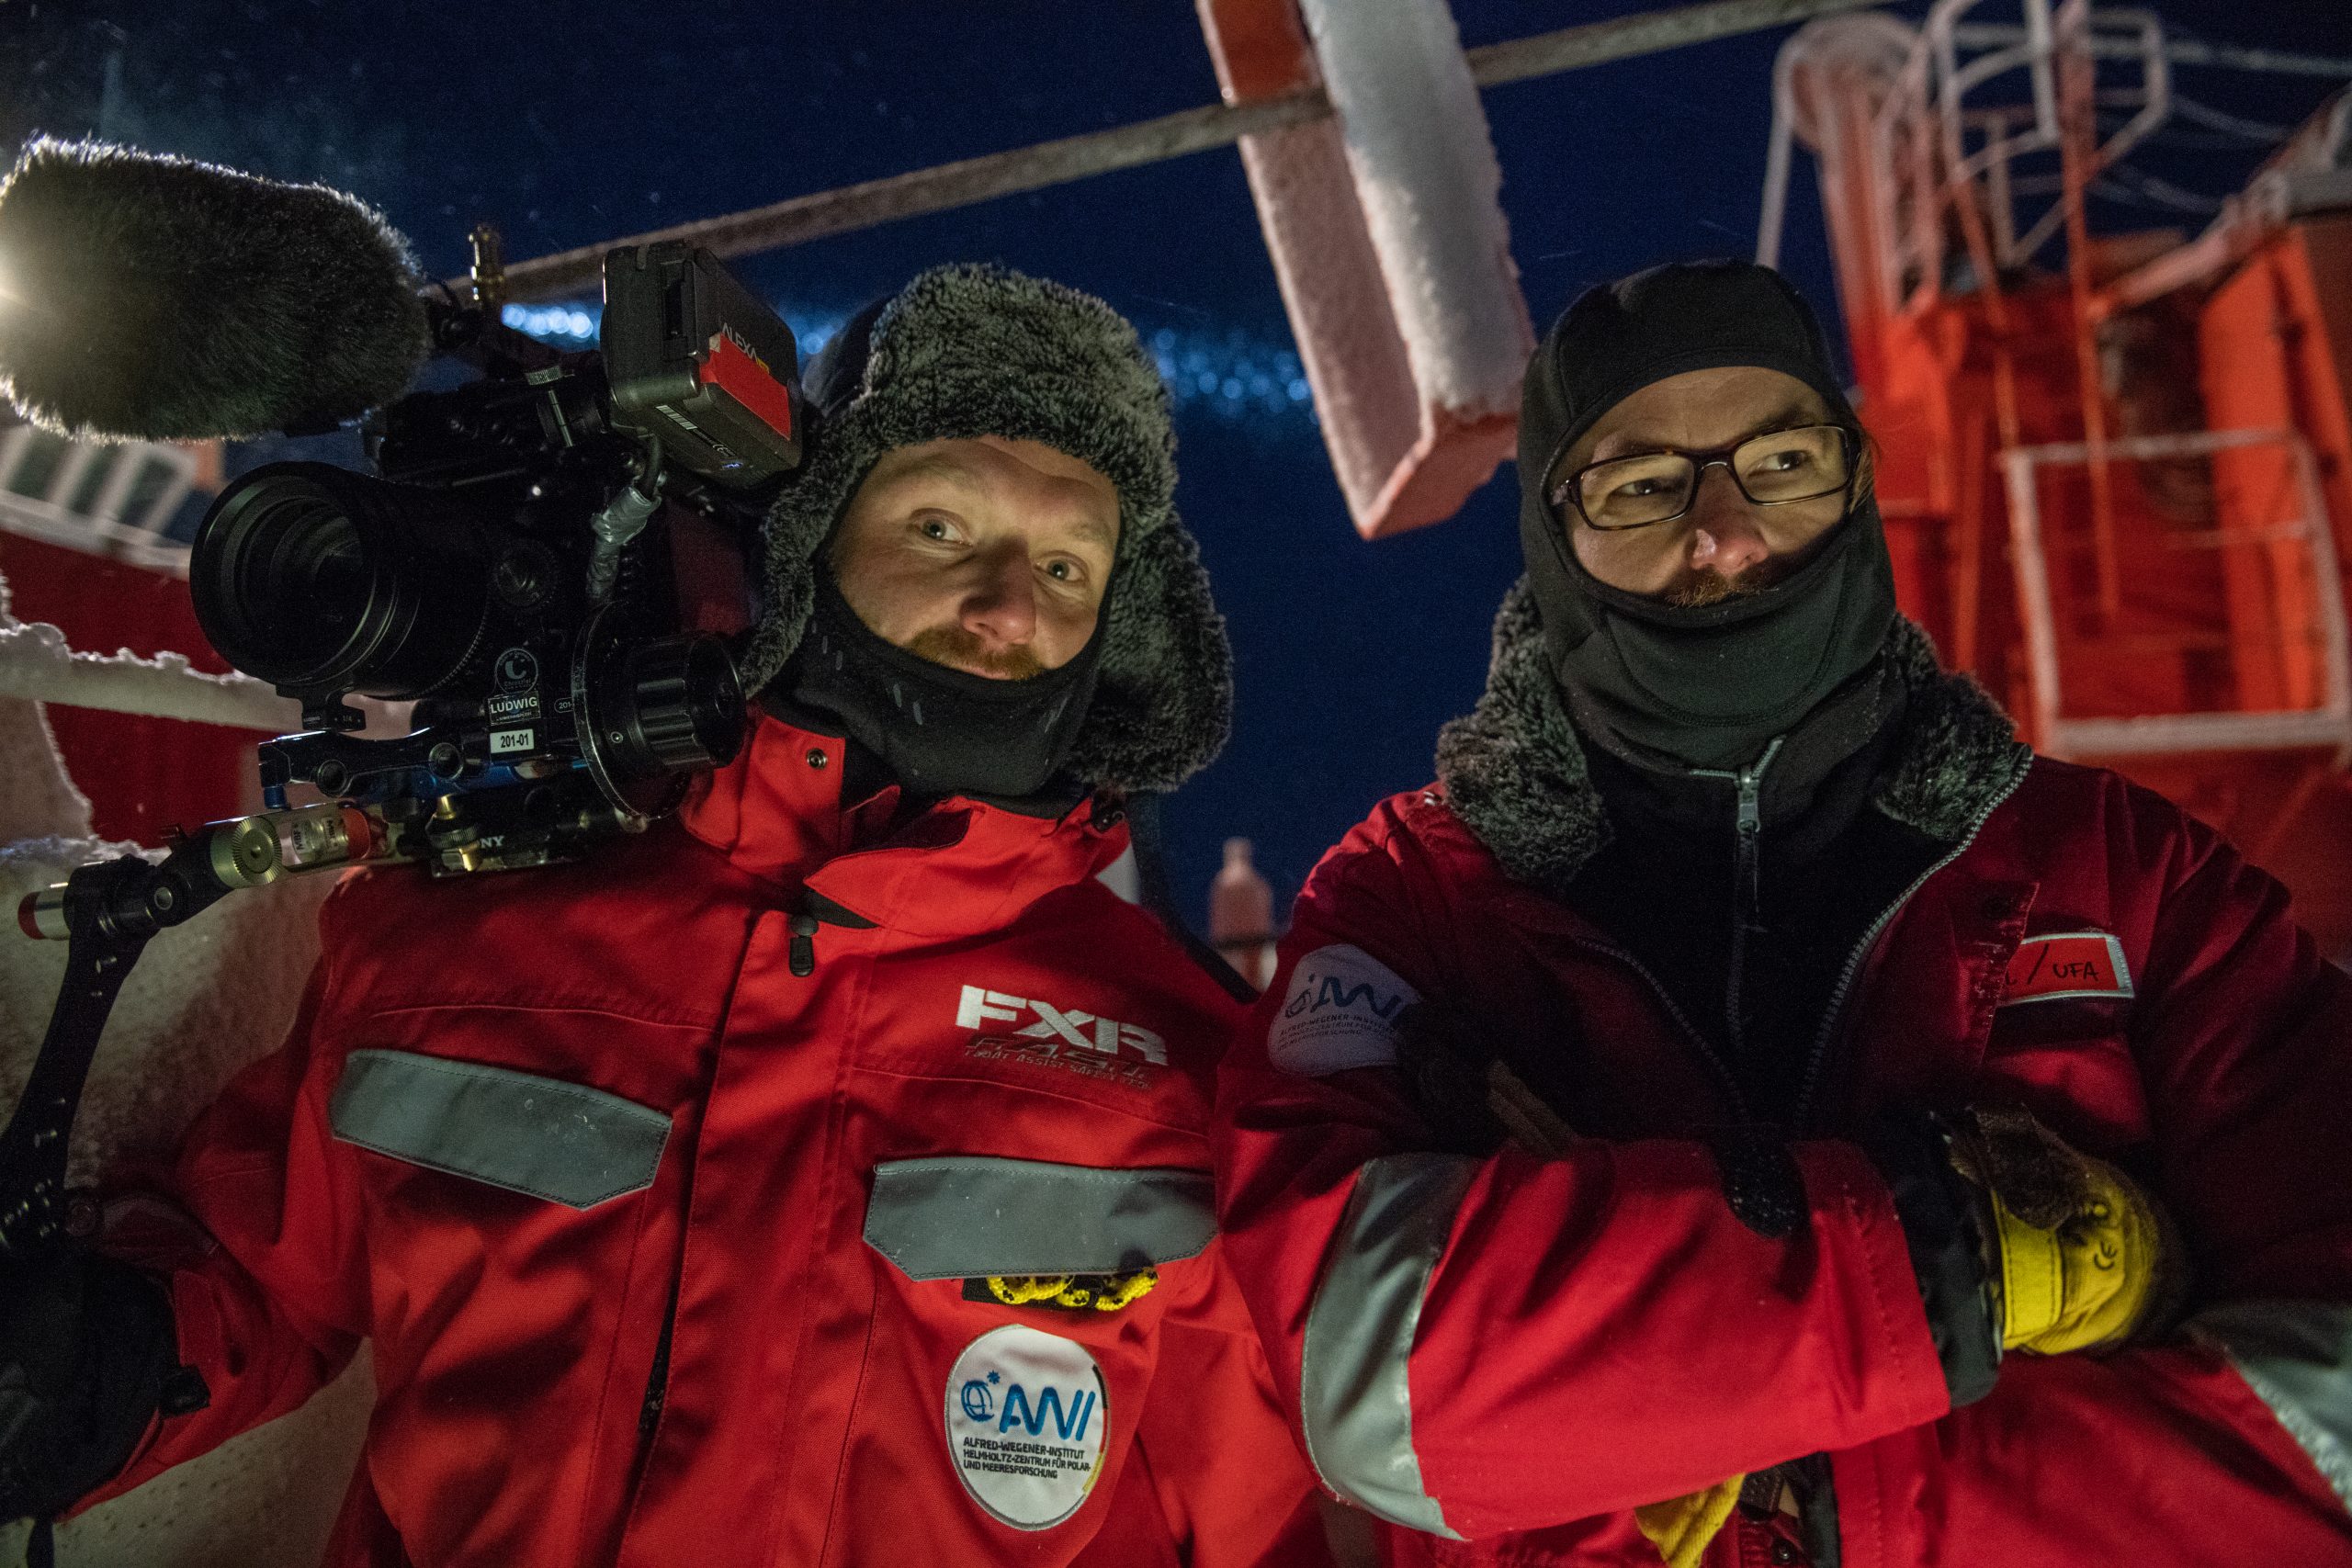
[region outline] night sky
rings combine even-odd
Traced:
[[[92,134],[350,189],[383,209],[438,276],[462,271],[465,230],[484,218],[502,227],[513,260],[959,158],[1166,114],[1215,100],[1217,88],[1189,0],[791,5],[247,4],[0,1],[0,158],[28,133]],[[1283,908],[1317,856],[1382,795],[1426,782],[1436,727],[1471,704],[1483,680],[1490,613],[1519,568],[1509,467],[1449,525],[1372,546],[1355,538],[1313,422],[1238,155],[1228,149],[738,262],[739,274],[812,333],[933,262],[991,259],[1097,292],[1136,321],[1178,385],[1182,509],[1203,545],[1237,649],[1240,706],[1232,746],[1168,806],[1172,878],[1196,919],[1225,835],[1251,836]],[[1753,250],[1778,31],[1495,89],[1485,95],[1521,282],[1539,328],[1586,286],[1661,260]],[[2158,8],[2175,31],[2223,41],[2352,55],[2352,6],[2340,0],[2165,0]],[[2291,124],[2322,100],[2326,82],[2183,69],[2179,87],[2237,116]],[[1454,0],[1464,44],[1492,43],[1643,7],[1544,0]],[[1835,308],[1809,164],[1800,157],[1782,263],[1818,308]],[[2184,132],[2134,161],[2179,186],[2219,196],[2252,164]],[[2118,211],[2137,226],[2202,220]]]

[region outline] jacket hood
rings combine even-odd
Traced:
[[[1532,593],[1524,577],[1507,595],[1496,619],[1487,686],[1471,714],[1446,724],[1438,739],[1437,772],[1451,807],[1513,879],[1557,896],[1610,838],[1611,829],[1602,797],[1590,779],[1581,741],[1547,664],[1544,634]],[[1906,617],[1897,616],[1887,640],[1885,656],[1908,694],[1903,726],[1889,768],[1872,789],[1871,803],[1877,810],[1939,840],[1957,843],[2020,776],[2033,757],[1998,705],[1972,678],[1942,671],[1926,632]]]
[[[927,441],[987,435],[1038,441],[1091,463],[1116,486],[1122,524],[1108,595],[1099,678],[1067,765],[1090,785],[1116,793],[1169,790],[1211,761],[1227,738],[1232,705],[1231,652],[1195,546],[1174,510],[1174,442],[1167,389],[1131,326],[1100,299],[996,266],[959,265],[922,273],[866,322],[853,323],[864,364],[817,423],[808,464],[789,481],[765,520],[763,610],[741,653],[747,691],[758,692],[777,675],[807,632],[814,607],[820,552],[856,487],[886,451]]]

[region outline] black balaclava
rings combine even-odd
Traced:
[[[1840,688],[1852,689],[1875,666],[1895,616],[1893,574],[1875,500],[1859,480],[1845,521],[1803,570],[1763,592],[1704,606],[1675,607],[1600,583],[1577,559],[1565,528],[1544,499],[1555,463],[1602,414],[1644,386],[1690,370],[1747,365],[1785,372],[1820,394],[1836,422],[1858,428],[1812,311],[1775,271],[1749,264],[1725,261],[1663,265],[1585,292],[1555,323],[1532,360],[1524,384],[1519,441],[1522,547],[1553,671],[1580,726],[1633,760],[1717,769],[1745,766]]]
[[[1102,655],[1110,608],[1107,592],[1087,644],[1067,662],[1026,679],[995,679],[944,666],[898,647],[866,626],[842,595],[829,567],[820,558],[808,627],[778,682],[789,705],[838,720],[847,736],[872,752],[910,793],[919,795],[965,795],[1013,800],[1082,793],[1073,784],[1048,791],[1067,763],[1087,713]],[[874,325],[889,301],[882,299],[860,310],[809,363],[804,389],[821,418],[837,414],[857,395],[870,352]]]
[[[1079,789],[1047,792],[1067,761],[1087,713],[1103,649],[1102,616],[1081,652],[1057,668],[1023,680],[994,679],[944,666],[899,648],[866,627],[842,596],[829,570],[821,570],[809,627],[782,679],[792,705],[836,718],[849,736],[877,756],[908,791],[918,795],[967,795],[989,798],[1029,799],[1049,792],[1077,795]]]

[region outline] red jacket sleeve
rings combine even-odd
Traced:
[[[104,1501],[300,1404],[344,1369],[368,1329],[352,1163],[334,1156],[326,1108],[333,1073],[321,1071],[318,1023],[330,964],[322,958],[284,1045],[240,1073],[194,1124],[164,1187],[204,1233],[168,1269],[181,1359],[202,1374],[210,1400],[201,1411],[159,1419],[124,1472],[89,1502]]]
[[[1266,1342],[1276,1377],[1323,1482],[1380,1516],[1422,1530],[1467,1537],[1532,1529],[1656,1501],[1815,1450],[1849,1447],[1931,1420],[1950,1404],[1901,1229],[1883,1183],[1858,1148],[1831,1141],[1795,1145],[1811,1221],[1780,1240],[1758,1235],[1732,1213],[1713,1155],[1696,1141],[1585,1142],[1549,1160],[1509,1149],[1485,1159],[1444,1154],[1403,1092],[1386,1025],[1406,1000],[1450,995],[1418,919],[1417,885],[1431,874],[1380,814],[1326,858],[1302,893],[1272,986],[1224,1066],[1216,1150],[1227,1244]]]
[[[2184,1230],[2192,1273],[2192,1315],[2176,1342],[2101,1359],[2010,1357],[1990,1396],[1901,1441],[1837,1457],[1841,1525],[1850,1563],[2093,1562],[2352,1562],[2352,1165],[2342,1142],[2352,1106],[2352,976],[2322,957],[2291,917],[2285,890],[2211,831],[2156,797],[2136,789],[2109,842],[2120,908],[2154,899],[2131,1033],[2154,1131],[2153,1188]]]
[[[1316,1568],[1329,1562],[1312,1477],[1283,1415],[1262,1348],[1224,1260],[1221,1245],[1213,1243],[1186,1300],[1171,1302],[1160,1324],[1158,1362],[1128,1462],[1140,1475],[1122,1478],[1122,1490],[1148,1493],[1148,1505],[1131,1510],[1142,1517],[1123,1529],[1119,1507],[1073,1567],[1135,1568],[1155,1555],[1136,1538],[1157,1534],[1189,1568]]]

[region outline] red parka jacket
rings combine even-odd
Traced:
[[[355,874],[326,903],[322,959],[289,1042],[241,1076],[195,1127],[171,1186],[209,1238],[172,1276],[182,1355],[209,1385],[209,1408],[160,1420],[117,1491],[301,1403],[371,1337],[379,1400],[331,1561],[340,1564],[803,1568],[840,1564],[1231,1564],[1320,1561],[1310,1484],[1212,1238],[1205,1134],[1212,1066],[1238,1008],[1148,918],[1095,880],[1125,843],[1125,828],[1085,805],[1055,820],[951,798],[891,831],[895,790],[854,810],[842,803],[842,743],[768,719],[683,815],[591,864],[435,886],[408,869]],[[1150,1266],[1158,1286],[1116,1311],[1003,1303],[987,1277],[1131,1272]]]
[[[1938,675],[1924,638],[1904,628],[1911,705],[1897,760],[1870,806],[1934,840],[1920,874],[1852,953],[1821,1031],[1792,1143],[1808,1218],[1778,1239],[1741,1221],[1704,1134],[1744,1120],[1727,1076],[1611,934],[1544,892],[1608,831],[1539,656],[1531,606],[1507,605],[1487,699],[1441,746],[1442,784],[1385,802],[1317,866],[1300,897],[1272,986],[1222,1071],[1218,1157],[1227,1244],[1321,1478],[1389,1521],[1399,1562],[1658,1565],[1630,1509],[1817,1452],[1828,1453],[1843,1566],[2352,1562],[2346,1359],[2352,1344],[2352,982],[2291,922],[2280,886],[2168,803],[2105,772],[2033,759],[1973,684]],[[1879,1108],[2022,1104],[2076,1146],[2139,1172],[2184,1228],[2197,1313],[2177,1337],[2107,1357],[2007,1358],[1989,1396],[1954,1411],[1888,1187],[1847,1134]],[[1396,1062],[1396,1011],[1417,998],[1528,1052],[1556,1051],[1577,1141],[1561,1157],[1446,1152]],[[1805,1560],[1786,1523],[1737,1516],[1707,1554],[1711,1565]]]

